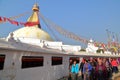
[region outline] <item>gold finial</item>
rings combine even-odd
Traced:
[[[35,4],[34,5],[32,9],[34,11],[39,11],[39,7],[37,3]]]

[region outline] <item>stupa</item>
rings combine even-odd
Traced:
[[[13,33],[14,36],[12,37],[23,38],[32,38],[45,40],[50,41],[52,41],[52,39],[48,33],[41,29],[41,27],[39,19],[39,6],[36,4],[34,4],[33,9],[32,7],[33,12],[31,16],[28,18],[27,22],[38,22],[38,24],[33,26],[26,26],[15,31]]]

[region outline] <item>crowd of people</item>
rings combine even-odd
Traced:
[[[92,58],[82,58],[82,60],[74,59],[70,59],[69,70],[70,71],[69,76],[69,80],[110,80],[110,79],[114,73],[115,74],[118,73],[119,69],[118,71],[118,66],[120,63],[120,59],[118,58],[94,58],[90,57]]]

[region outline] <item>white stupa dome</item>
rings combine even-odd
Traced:
[[[52,40],[49,34],[44,31],[36,26],[37,27],[33,26],[35,27],[24,27],[13,32],[14,36],[15,37],[17,37],[22,38],[20,37],[24,38],[22,37],[27,38],[33,38],[45,40]]]

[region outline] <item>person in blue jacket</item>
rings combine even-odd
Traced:
[[[84,80],[90,80],[90,76],[92,69],[92,67],[90,63],[89,64],[87,59],[86,58],[85,63],[83,67]]]
[[[72,80],[77,80],[78,78],[79,66],[80,65],[76,63],[76,60],[74,60],[74,61],[71,68],[71,76]]]

